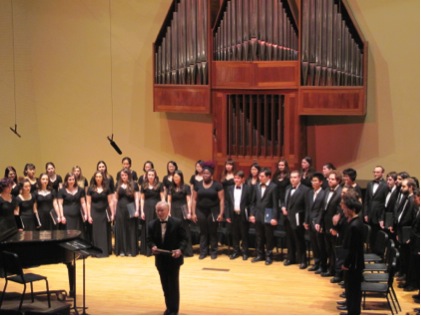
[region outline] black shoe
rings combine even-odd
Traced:
[[[324,277],[329,277],[334,275],[328,271],[321,273],[321,276]]]
[[[266,266],[267,265],[271,265],[273,261],[272,258],[268,257],[267,257],[265,261]]]
[[[345,284],[343,280],[339,282],[340,287],[341,286],[344,286]]]
[[[415,299],[419,299],[420,298],[420,294],[419,293],[411,296],[413,297],[411,298]]]
[[[342,279],[340,277],[336,276],[334,277],[329,281],[332,283],[338,283],[342,281]]]
[[[231,254],[230,257],[231,260],[238,258],[240,256],[239,253],[235,252]]]
[[[264,260],[261,256],[257,256],[251,260],[252,263],[259,262],[259,261],[263,261]]]
[[[284,261],[284,266],[288,266],[292,264],[295,264],[295,262],[288,259]]]
[[[346,305],[347,301],[346,303],[346,300],[341,300],[343,301],[337,301],[337,305]]]
[[[306,270],[311,271],[316,271],[320,268],[319,267],[318,265],[314,265],[310,267]]]
[[[301,263],[299,266],[300,269],[306,269],[307,268],[307,264],[305,263]]]
[[[349,315],[348,312],[340,312],[339,315]]]
[[[401,282],[398,284],[398,288],[402,288],[402,289],[406,287],[406,283],[405,282]]]
[[[244,261],[248,260],[248,255],[247,254],[243,254],[242,257],[242,258]]]
[[[410,285],[407,286],[405,286],[403,290],[406,292],[411,292],[416,290],[418,289]]]
[[[345,305],[341,305],[336,307],[338,308],[336,309],[344,311],[347,310],[347,306]]]
[[[396,278],[397,281],[405,281],[406,280],[406,276],[404,275],[401,276]]]
[[[214,254],[211,254],[211,259],[214,260],[217,258],[217,254],[216,253],[212,253]]]
[[[325,271],[321,268],[318,269],[313,273],[317,274],[321,274],[325,272],[327,271]]]
[[[207,255],[205,254],[200,254],[199,259],[201,260],[205,258],[206,258]]]
[[[345,292],[341,293],[339,296],[342,298],[346,298],[346,296]]]
[[[395,277],[400,277],[404,276],[404,274],[400,272],[397,272],[395,275]]]

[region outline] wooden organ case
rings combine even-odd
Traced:
[[[225,160],[229,157],[237,162],[239,169],[247,169],[255,159],[263,166],[273,167],[281,156],[286,158],[292,167],[299,167],[300,160],[307,150],[305,118],[312,115],[363,116],[366,112],[367,58],[367,44],[356,23],[345,0],[174,0],[154,44],[154,111],[213,114],[213,156],[218,172],[222,170]]]

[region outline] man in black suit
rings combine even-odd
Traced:
[[[388,191],[387,185],[383,178],[384,168],[380,166],[376,166],[373,171],[374,180],[367,184],[366,192],[364,202],[364,218],[365,222],[369,224],[371,228],[370,241],[370,247],[372,251],[374,249],[375,241],[377,236],[377,232],[384,226],[384,210],[385,202]]]
[[[320,226],[320,230],[324,233],[324,244],[327,254],[326,258],[321,258],[321,266],[327,266],[327,270],[320,274],[325,277],[336,275],[335,274],[335,269],[336,261],[335,248],[338,243],[337,240],[337,228],[333,223],[333,217],[341,213],[340,205],[342,188],[340,184],[342,180],[342,176],[340,172],[336,171],[332,171],[328,177],[328,182],[329,186],[325,191],[325,196],[323,206],[323,210],[317,222]],[[338,274],[331,280],[336,282],[340,281]],[[326,262],[328,257],[329,263]]]
[[[162,201],[157,203],[156,208],[157,218],[151,221],[148,226],[149,230],[148,239],[148,245],[155,256],[155,264],[159,273],[165,299],[166,306],[165,315],[174,315],[178,314],[180,297],[179,286],[179,270],[184,261],[183,256],[187,243],[187,234],[180,219],[169,216],[169,207],[168,203]]]
[[[300,263],[300,269],[305,269],[307,266],[306,249],[304,233],[305,235],[304,223],[306,211],[306,198],[309,188],[301,184],[301,176],[299,171],[295,170],[290,173],[290,184],[287,188],[284,203],[282,206],[282,212],[285,218],[284,223],[287,235],[288,259],[283,262],[285,266],[298,262]]]
[[[304,226],[306,230],[309,230],[311,247],[312,249],[314,261],[314,265],[307,270],[310,271],[314,271],[320,273],[324,270],[325,272],[327,267],[320,267],[320,261],[321,257],[326,257],[326,251],[324,248],[324,243],[319,239],[324,238],[323,234],[319,233],[320,229],[320,225],[316,222],[323,210],[323,204],[325,192],[322,188],[324,178],[323,174],[319,173],[315,173],[312,177],[311,181],[313,189],[308,191],[306,198],[307,198],[306,206],[307,206],[305,219]]]
[[[387,231],[390,239],[396,240],[396,237],[390,231],[390,229],[393,229],[393,222],[395,205],[399,194],[399,190],[396,184],[397,180],[397,173],[392,171],[387,174],[386,179],[388,190],[385,201],[385,205],[384,216],[385,214],[384,223],[384,227]]]
[[[248,259],[248,237],[249,221],[248,221],[252,196],[252,188],[244,183],[244,171],[238,171],[234,176],[234,183],[236,184],[228,189],[227,199],[228,213],[227,222],[231,224],[231,229],[233,245],[233,252],[230,256],[230,259],[235,259],[239,257],[241,253],[244,261]],[[241,252],[240,251],[240,240],[242,241],[241,246]]]
[[[346,254],[342,268],[345,272],[345,282],[346,304],[349,315],[359,315],[361,311],[361,297],[362,299],[361,284],[362,275],[364,268],[364,227],[362,222],[358,215],[362,206],[356,193],[352,191],[349,191],[343,194],[341,205],[344,213],[348,221],[348,223],[343,242],[343,247]]]
[[[267,168],[263,168],[259,174],[259,182],[254,190],[254,194],[251,211],[251,216],[249,217],[249,221],[255,224],[256,234],[256,249],[257,255],[252,261],[253,263],[265,260],[265,264],[268,265],[272,264],[273,260],[274,236],[274,230],[278,223],[279,210],[277,185],[271,181],[271,171]],[[264,245],[266,242],[266,253],[264,250]]]

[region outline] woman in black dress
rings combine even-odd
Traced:
[[[96,170],[101,172],[104,174],[105,178],[106,181],[109,188],[110,192],[115,192],[115,185],[114,178],[108,172],[107,166],[105,162],[106,161],[101,160],[97,163],[97,167]]]
[[[110,252],[108,238],[111,229],[110,222],[114,219],[112,213],[108,213],[109,207],[113,208],[113,194],[110,190],[104,175],[101,171],[96,171],[93,176],[86,196],[88,214],[89,214],[88,220],[92,225],[92,244],[102,250],[102,254],[98,255],[98,257],[108,257]]]
[[[31,163],[27,163],[24,168],[23,175],[24,173],[24,179],[28,179],[31,185],[31,193],[35,192],[37,189],[37,183],[38,181],[36,177],[35,178],[36,169],[35,165]]]
[[[225,163],[224,169],[221,175],[221,183],[223,187],[224,193],[224,210],[228,212],[228,208],[227,201],[228,201],[229,189],[235,185],[234,181],[235,167],[235,163],[233,159],[227,159]],[[222,244],[229,245],[231,244],[230,239],[231,224],[227,222],[222,222],[219,224],[226,233],[219,235],[219,242]],[[225,214],[225,217],[228,218],[229,214]]]
[[[18,183],[17,174],[16,169],[12,166],[8,166],[7,168],[6,166],[4,177],[12,179],[13,183],[12,184],[12,189],[11,194],[15,197],[17,197],[19,194],[21,189],[19,184]]]
[[[147,176],[148,171],[150,170],[154,170],[154,164],[153,162],[148,160],[144,163],[143,168],[144,173],[143,175],[139,177],[138,182],[139,186],[142,186],[143,183],[148,181]],[[157,175],[156,177],[157,181],[159,181],[159,177]]]
[[[48,173],[42,173],[39,178],[38,186],[38,190],[35,192],[36,206],[41,225],[41,230],[52,230],[57,228],[57,224],[61,222],[60,212],[58,211],[57,196],[57,192],[52,189],[52,184],[49,177]]]
[[[37,224],[35,219],[36,209],[36,202],[35,195],[31,193],[31,184],[28,179],[24,179],[22,186],[21,194],[19,194],[17,198],[18,202],[19,214],[23,223],[25,231],[32,231],[39,227],[38,222]]]
[[[179,170],[178,169],[178,166],[176,162],[174,161],[169,161],[167,164],[167,174],[163,179],[163,183],[165,191],[165,195],[166,199],[169,193],[170,189],[170,188],[173,184],[173,178],[175,171]]]
[[[210,251],[211,259],[216,259],[218,247],[217,232],[218,222],[223,221],[224,201],[224,192],[221,183],[213,180],[213,173],[214,167],[213,163],[202,163],[203,173],[203,180],[195,185],[192,197],[192,220],[199,223],[200,233],[200,254],[199,259],[204,259]]]
[[[312,175],[313,175],[315,171],[313,167],[312,166],[312,158],[308,156],[305,156],[301,161],[301,183],[309,187],[310,188],[312,188],[311,181]]]
[[[88,180],[83,175],[81,167],[77,165],[75,165],[72,169],[72,173],[75,177],[77,185],[84,190],[85,194],[87,193],[88,187]]]
[[[156,218],[155,205],[160,201],[165,201],[164,189],[163,184],[158,181],[156,170],[152,169],[147,172],[147,181],[142,183],[140,196],[141,206],[141,218],[144,222],[144,225],[142,225],[141,238],[141,242],[140,253],[149,256],[152,254],[150,249],[147,245],[148,226],[149,222]]]
[[[182,171],[176,170],[173,176],[173,185],[170,187],[168,195],[168,202],[170,206],[170,215],[177,218],[181,219],[183,222],[183,226],[186,231],[188,239],[187,245],[184,254],[187,258],[193,256],[192,242],[191,233],[189,225],[189,220],[191,220],[191,195],[190,186],[184,183],[184,177]]]
[[[272,181],[276,184],[278,188],[278,192],[279,200],[281,204],[280,205],[284,204],[286,189],[286,187],[290,184],[289,175],[290,172],[288,163],[286,159],[280,159],[277,164],[277,168],[272,178]]]
[[[17,221],[15,220],[18,216],[18,211],[19,213],[17,199],[11,194],[13,181],[9,178],[4,178],[0,180],[0,217],[4,223],[5,226],[1,229],[6,229],[12,231],[17,228],[20,228],[21,231],[22,229],[17,225]],[[6,233],[3,230],[2,233]]]
[[[250,168],[249,175],[246,181],[246,184],[250,185],[249,186],[254,188],[255,185],[259,183],[259,179],[258,175],[259,175],[261,169],[260,165],[256,162],[250,166]]]
[[[138,252],[138,227],[139,207],[139,189],[137,183],[134,182],[131,177],[132,173],[129,169],[124,169],[119,173],[120,178],[117,183],[117,186],[115,194],[115,199],[117,203],[115,214],[115,254],[121,256],[136,256]],[[128,204],[130,208],[135,210],[133,217],[130,217],[128,209]]]
[[[47,162],[45,168],[52,186],[52,188],[56,193],[62,188],[63,184],[63,180],[61,176],[56,174],[55,170],[55,166],[53,162]]]
[[[87,214],[85,194],[85,190],[78,186],[76,182],[76,176],[72,173],[67,173],[64,179],[63,189],[59,190],[57,197],[58,203],[58,208],[60,213],[62,228],[66,230],[78,230],[82,232],[82,237],[86,236],[83,223],[87,220]]]
[[[195,165],[195,172],[191,177],[189,182],[191,187],[191,192],[193,192],[196,184],[203,180],[202,174],[203,172],[202,164],[203,162],[202,160],[198,160]]]
[[[122,170],[126,169],[127,170],[130,172],[132,181],[137,182],[138,180],[138,176],[135,170],[132,170],[132,161],[130,157],[123,157],[122,162]],[[121,171],[119,171],[116,176],[116,181],[118,182],[120,179],[120,175]]]

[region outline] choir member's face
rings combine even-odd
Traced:
[[[226,172],[230,173],[231,172],[233,171],[233,166],[230,164],[226,164],[225,167]]]
[[[250,171],[253,177],[256,177],[258,175],[258,171],[259,171],[256,167],[252,166],[254,167],[251,167]]]
[[[51,176],[55,174],[55,169],[53,165],[50,164],[48,165],[46,170],[49,176]]]
[[[124,172],[121,172],[120,176],[121,180],[123,183],[127,183],[128,181],[128,174]]]
[[[407,179],[405,179],[402,181],[401,188],[401,192],[405,194],[408,194],[409,193],[409,189]]]
[[[35,177],[35,170],[34,168],[32,169],[28,169],[27,172],[27,176],[32,179]]]
[[[198,173],[201,174],[203,171],[203,169],[201,165],[199,164],[201,163],[197,163],[195,168]]]
[[[402,177],[398,175],[397,177],[396,184],[398,186],[400,186],[403,180],[403,178]]]
[[[95,180],[97,185],[102,185],[103,179],[102,173],[99,172],[95,174]]]
[[[174,174],[173,179],[173,183],[174,181],[175,185],[179,185],[181,183],[181,179],[180,175],[176,174]]]
[[[278,164],[278,170],[280,171],[284,171],[285,169],[285,163],[284,161],[280,161]]]
[[[395,186],[395,181],[392,177],[388,176],[390,177],[387,177],[386,181],[388,186],[390,189],[393,188],[394,184]]]
[[[3,192],[7,193],[5,194],[10,194],[12,190],[12,184],[11,184],[7,186],[3,189]]]
[[[106,168],[105,164],[101,163],[99,164],[98,165],[97,170],[101,172],[105,172],[104,173],[106,172]]]
[[[415,205],[420,206],[420,196],[416,195],[414,195],[414,201]]]
[[[315,191],[316,191],[321,187],[323,182],[318,179],[317,177],[313,177],[311,181],[312,186]]]
[[[125,159],[124,161],[123,159],[122,166],[123,164],[123,169],[130,169],[131,167],[131,165],[127,159]]]
[[[167,204],[158,204],[156,210],[157,216],[160,220],[164,220],[168,217],[169,213],[169,208]]]
[[[327,178],[329,174],[329,173],[333,170],[327,167],[328,166],[323,166],[322,168],[322,172],[325,178]]]
[[[343,180],[345,185],[352,186],[352,181],[350,177],[348,176],[350,175],[343,174]]]
[[[202,174],[203,180],[205,183],[209,183],[211,181],[212,177],[212,176],[211,172],[207,169],[205,169]]]
[[[76,179],[75,181],[75,176],[70,176],[69,178],[68,176],[67,184],[68,182],[68,187],[71,187],[69,188],[75,187]]]
[[[310,166],[309,162],[307,160],[303,159],[302,158],[301,164],[301,168],[304,170],[308,170]]]
[[[234,178],[234,182],[236,186],[241,186],[243,182],[243,178],[237,175],[235,175]]]
[[[337,179],[336,178],[335,174],[330,174],[328,177],[328,184],[330,188],[334,188],[339,184]]]
[[[346,186],[342,188],[341,194],[342,198],[348,190],[348,186],[347,188]]]
[[[40,181],[42,188],[46,188],[48,184],[49,181],[48,176],[49,175],[43,175],[40,180]]]
[[[374,179],[377,180],[381,179],[383,175],[383,173],[382,169],[383,168],[378,167],[374,168],[373,173]]]
[[[29,193],[31,188],[31,184],[28,182],[24,182],[22,189],[22,193],[25,194]]]
[[[300,177],[298,173],[296,172],[292,172],[290,176],[290,181],[292,186],[295,187],[300,183]]]
[[[170,163],[169,163],[167,168],[168,168],[169,173],[172,174],[174,173],[175,169],[176,169],[174,164]]]
[[[260,172],[259,175],[259,179],[260,183],[265,184],[269,181],[269,177],[267,176],[266,175],[264,172]]]
[[[346,206],[343,200],[341,200],[340,205],[342,210],[343,210],[345,217],[350,218],[352,218],[352,213],[350,209]]]
[[[147,178],[149,182],[149,183],[153,183],[155,179],[155,173],[153,171],[149,171],[148,173],[147,171]]]
[[[75,177],[79,178],[81,173],[81,172],[80,168],[75,168],[73,174],[74,172]]]
[[[12,179],[13,181],[16,177],[16,173],[13,171],[9,171],[8,178]]]
[[[147,172],[152,169],[152,167],[150,163],[146,163],[144,167],[145,171]]]

